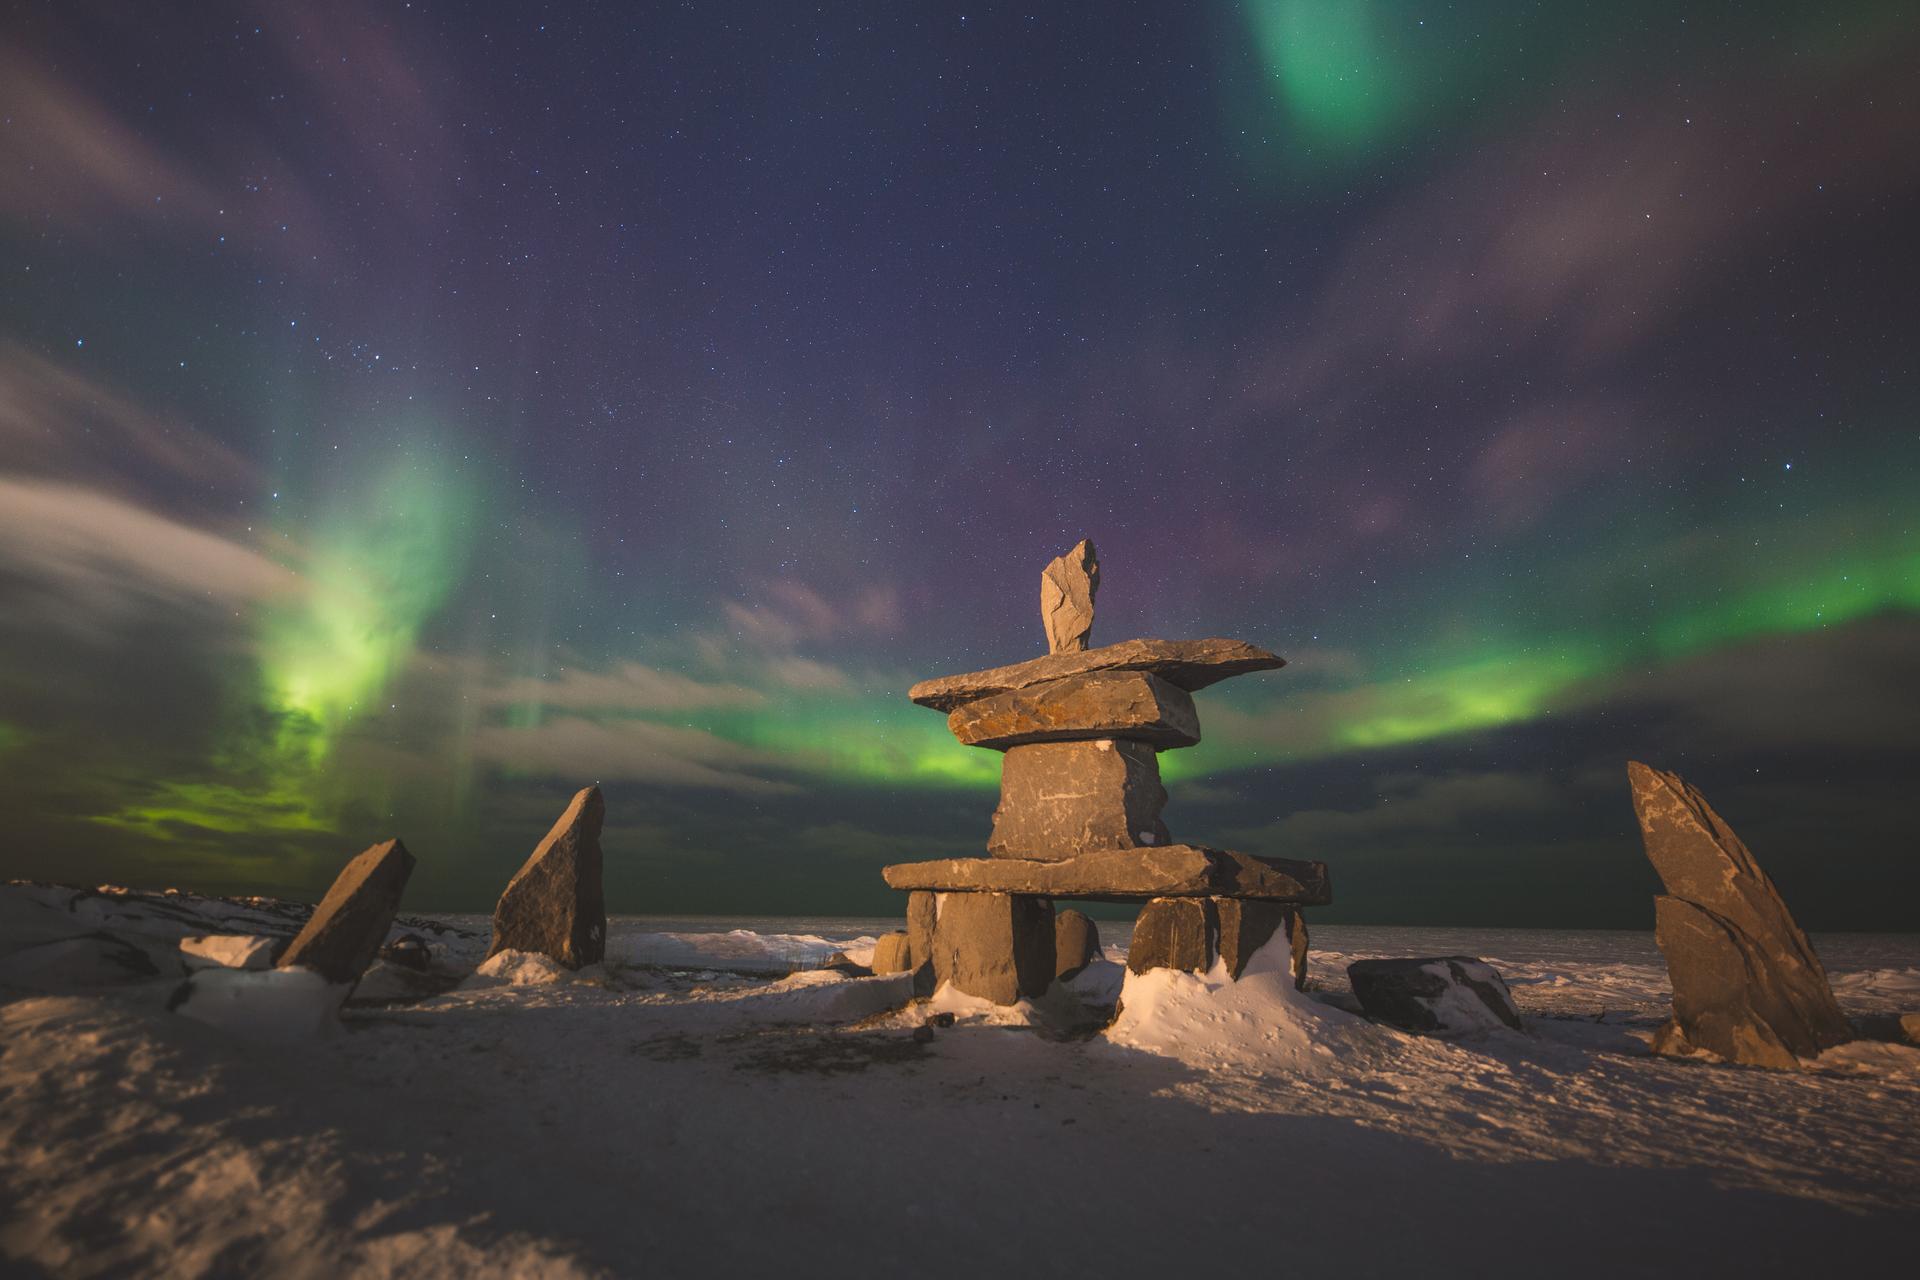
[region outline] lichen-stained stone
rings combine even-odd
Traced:
[[[1168,797],[1160,781],[1156,754],[1149,745],[1118,739],[1100,739],[1095,741],[1038,743],[1010,748],[1003,763],[1001,795],[987,849],[993,856],[1053,860],[1069,858],[1086,851],[1169,844],[1170,836],[1160,814]]]
[[[1157,967],[1203,973],[1211,969],[1216,950],[1219,923],[1215,900],[1208,898],[1156,898],[1145,904],[1137,918],[1128,951],[1128,970],[1139,975]]]
[[[1049,563],[1043,571],[1040,592],[1041,613],[1050,653],[1086,651],[1095,611],[1094,603],[1099,584],[1099,567],[1094,546],[1090,540],[1083,539],[1068,552]]]
[[[959,705],[948,716],[949,729],[963,744],[1002,750],[1030,743],[1116,738],[1145,743],[1161,750],[1193,746],[1200,741],[1200,729],[1191,694],[1146,671],[1089,672]]]
[[[1057,653],[998,668],[930,679],[911,686],[907,695],[915,703],[948,713],[965,702],[1070,676],[1101,670],[1148,670],[1178,688],[1191,692],[1240,674],[1285,667],[1285,660],[1252,644],[1223,638],[1177,641],[1140,638],[1087,650]]]
[[[1054,978],[1054,925],[1052,904],[1044,898],[994,893],[954,893],[939,895],[932,945],[935,985],[951,983],[957,990],[1004,1006],[1043,994]]]

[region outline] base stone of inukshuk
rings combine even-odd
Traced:
[[[545,955],[572,970],[604,959],[606,932],[600,839],[604,818],[604,801],[597,785],[581,790],[511,880],[496,905],[489,958],[507,950]]]
[[[1209,972],[1218,961],[1237,979],[1253,955],[1285,929],[1297,985],[1304,977],[1305,935],[1298,908],[1332,901],[1324,865],[1175,843],[1161,815],[1167,798],[1159,773],[1158,752],[1197,744],[1201,735],[1191,693],[1229,677],[1285,666],[1283,659],[1244,642],[1220,639],[1177,641],[1141,639],[1087,648],[1099,571],[1091,542],[1083,541],[1043,573],[1042,610],[1050,653],[1005,667],[923,681],[908,691],[913,702],[947,714],[950,731],[964,744],[1003,752],[1001,793],[985,858],[956,858],[886,867],[887,884],[910,893],[905,961],[922,993],[942,983],[1002,1004],[1042,993],[1054,978],[1071,976],[1098,954],[1098,933],[1080,912],[1053,912],[1056,899],[1146,903],[1134,935],[1128,966],[1137,974],[1155,966]]]
[[[1655,1036],[1654,1052],[1683,1056],[1702,1048],[1730,1062],[1787,1069],[1853,1037],[1853,1030],[1838,1007],[1820,960],[1772,883],[1744,844],[1697,791],[1675,775],[1630,761],[1629,779],[1646,852],[1667,892],[1656,899],[1656,940],[1666,958],[1673,992],[1672,1017]]]
[[[1004,1005],[1044,994],[1055,974],[1053,905],[1045,899],[1012,894],[960,893],[939,895],[932,944],[934,974],[937,984],[950,984],[958,991]]]
[[[1064,859],[1086,851],[1168,844],[1172,838],[1161,816],[1167,797],[1152,746],[1127,740],[1103,738],[1090,741],[1043,743],[1015,747],[1007,751],[1002,772],[1001,794],[987,848],[992,855],[1047,860]]]
[[[372,846],[350,860],[337,877],[307,923],[279,958],[279,968],[301,967],[315,971],[330,983],[356,983],[375,959],[391,927],[406,885],[416,861],[397,838]]]

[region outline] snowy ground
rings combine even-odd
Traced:
[[[1920,1223],[1920,1050],[1850,1045],[1801,1075],[1654,1060],[1643,1047],[1665,986],[1658,971],[1516,959],[1502,966],[1530,1014],[1532,1030],[1451,1042],[1402,1036],[1290,991],[1274,972],[1222,994],[1194,976],[1134,980],[1121,1021],[1105,1034],[1072,1033],[1072,1000],[1009,1015],[949,996],[899,1011],[899,979],[849,979],[813,967],[835,949],[861,960],[872,938],[614,930],[610,962],[558,983],[468,977],[486,945],[464,922],[402,922],[432,943],[436,978],[377,968],[332,1037],[286,1046],[234,1035],[165,1012],[182,935],[292,930],[299,914],[284,907],[97,895],[0,887],[0,1272],[11,1274],[540,1275],[656,1274],[1168,1275],[1314,1268],[1325,1275],[1802,1275],[1856,1264],[1909,1266]],[[1920,972],[1900,967],[1834,975],[1850,1010],[1913,1009]],[[1108,963],[1075,984],[1082,993],[1113,992],[1122,970]],[[911,1032],[941,1008],[957,1016],[922,1043]],[[1332,985],[1344,959],[1316,954],[1315,976]]]

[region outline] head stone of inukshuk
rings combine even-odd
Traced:
[[[1099,569],[1095,548],[1090,540],[1083,539],[1067,553],[1051,561],[1043,572],[1041,587],[1041,611],[1051,654],[1087,650],[1094,614],[1094,603],[1099,583]]]

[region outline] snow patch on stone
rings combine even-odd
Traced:
[[[179,945],[182,960],[190,970],[217,967],[247,970],[263,970],[272,967],[276,939],[258,935],[236,934],[208,934],[181,938]]]

